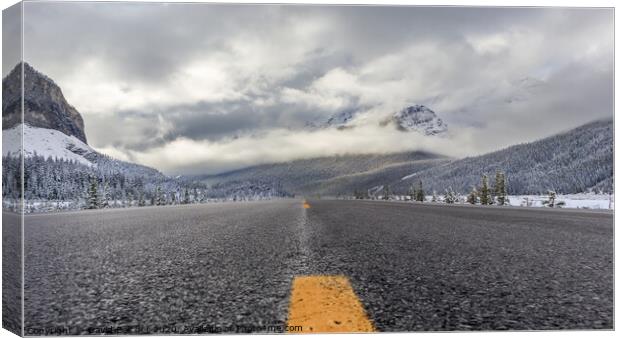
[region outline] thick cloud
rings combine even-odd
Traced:
[[[60,84],[68,100],[83,114],[90,143],[111,155],[151,165],[170,173],[213,172],[264,162],[336,153],[422,149],[458,156],[471,155],[542,137],[598,118],[612,117],[613,43],[613,9],[528,8],[505,8],[229,5],[136,3],[52,3],[30,2],[25,4],[25,59]],[[450,125],[451,134],[444,138],[423,138],[378,127],[374,122],[408,104],[427,104]],[[359,111],[359,127],[348,131],[303,131],[304,124],[344,111]]]

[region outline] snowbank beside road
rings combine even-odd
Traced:
[[[572,194],[562,195],[558,194],[556,197],[556,203],[564,202],[563,208],[603,209],[614,209],[614,199],[613,195],[599,194]],[[517,195],[515,196],[508,196],[510,206],[547,207],[542,203],[548,200],[548,195]]]

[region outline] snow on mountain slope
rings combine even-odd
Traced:
[[[392,120],[397,126],[398,129],[405,131],[415,131],[420,132],[426,135],[436,135],[441,134],[447,131],[447,126],[441,118],[437,117],[435,112],[423,105],[416,105],[407,107],[393,115]]]
[[[24,153],[26,157],[30,157],[36,154],[42,156],[70,160],[90,166],[94,164],[83,156],[96,152],[95,150],[74,136],[69,136],[59,131],[52,129],[38,128],[27,125],[23,125],[24,141]],[[9,153],[16,155],[19,151],[21,136],[21,123],[10,129],[6,129],[2,131],[2,136],[3,144],[2,149],[5,156]]]
[[[351,121],[356,117],[357,111],[350,111],[345,111],[339,112],[331,116],[326,120],[320,118],[314,121],[309,121],[305,123],[305,128],[309,130],[315,130],[329,128],[334,128],[342,130],[345,129],[352,128]]]
[[[462,194],[468,194],[474,187],[479,186],[482,174],[489,175],[491,181],[497,170],[506,173],[508,193],[514,195],[528,195],[545,194],[549,189],[561,194],[571,194],[587,192],[612,192],[614,175],[613,158],[613,120],[607,119],[592,122],[562,133],[556,134],[533,142],[519,144],[486,154],[456,160],[433,167],[427,170],[415,172],[402,177],[400,182],[391,186],[393,192],[406,192],[409,186],[421,180],[424,184],[425,190],[442,192],[449,187]]]
[[[353,111],[343,111],[329,118],[324,125],[324,127],[329,127],[344,128],[348,127],[349,122],[355,117],[355,112]]]
[[[390,125],[403,132],[414,132],[421,133],[428,136],[439,135],[447,132],[448,126],[442,119],[438,117],[434,111],[423,105],[413,105],[391,114],[386,115],[385,119],[380,121],[379,125],[384,126]],[[324,122],[310,122],[305,125],[311,129],[334,128],[341,130],[352,128],[356,125],[362,124],[368,121],[361,121],[358,117],[358,111],[351,110],[336,113]]]

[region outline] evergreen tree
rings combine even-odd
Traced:
[[[449,187],[449,188],[445,190],[444,198],[444,202],[450,204],[456,203],[458,199],[455,193],[451,187]]]
[[[490,193],[490,190],[488,186],[488,180],[487,175],[482,175],[482,181],[479,193],[480,203],[483,205],[487,205],[492,204]]]
[[[438,202],[438,198],[435,190],[433,190],[431,202]]]
[[[128,207],[131,207],[133,204],[133,194],[130,192],[128,192],[127,195],[127,199]]]
[[[498,171],[496,172],[495,181],[495,195],[497,198],[497,204],[500,205],[505,205],[506,201],[506,191],[505,174],[502,172]]]
[[[164,198],[162,195],[162,190],[160,186],[157,186],[155,194],[155,205],[159,206],[165,204],[164,199]]]
[[[354,192],[354,198],[357,199],[367,199],[369,198],[367,190],[361,189],[360,190],[356,189]]]
[[[413,184],[411,184],[408,191],[408,195],[411,201],[415,201],[417,199],[416,190]]]
[[[474,186],[471,191],[467,198],[467,202],[473,205],[474,205],[478,203],[478,192]]]
[[[109,206],[109,202],[110,198],[109,191],[110,191],[107,180],[106,181],[104,177],[103,191],[102,189],[101,196],[101,207],[104,208],[108,208]]]
[[[421,179],[419,182],[418,188],[416,191],[416,200],[420,202],[424,202],[425,198],[425,193],[423,189],[422,183]]]
[[[384,190],[383,199],[385,200],[389,200],[391,197],[391,193],[389,185],[384,185]]]
[[[556,192],[551,190],[549,190],[548,193],[548,200],[544,201],[543,204],[548,206],[549,207],[554,208],[556,205],[556,201],[555,203],[556,197]]]
[[[146,203],[144,198],[144,194],[141,192],[139,193],[138,202],[138,206],[142,207],[145,206]]]
[[[190,195],[188,190],[187,187],[184,191],[183,204],[189,204],[190,202]]]
[[[97,179],[95,177],[91,177],[88,191],[87,206],[88,209],[98,209],[100,205],[99,202],[99,197],[97,185],[98,185]]]

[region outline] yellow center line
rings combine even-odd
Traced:
[[[347,277],[343,276],[328,276],[319,275],[315,276],[299,276],[294,279],[292,289],[288,318],[288,327],[301,326],[303,333],[342,332],[375,332],[374,328],[358,298],[355,294]]]

